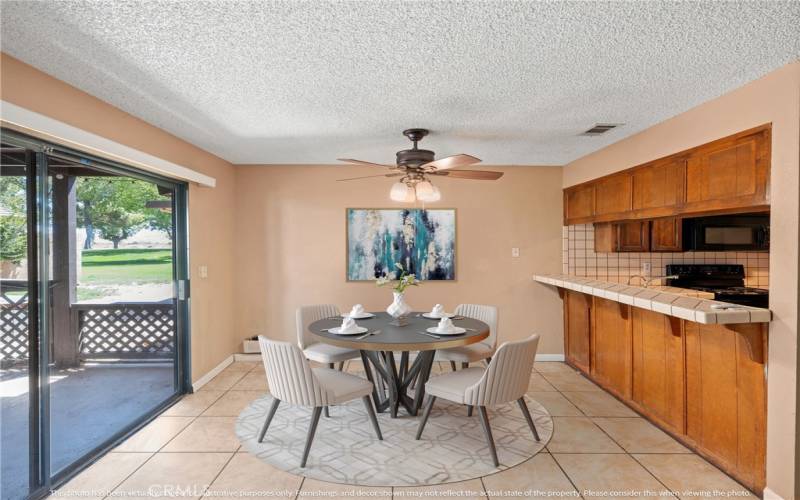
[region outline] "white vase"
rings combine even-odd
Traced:
[[[404,294],[399,292],[393,292],[394,299],[392,303],[387,307],[386,312],[390,315],[397,320],[404,318],[412,311],[411,307],[405,302],[404,298]]]

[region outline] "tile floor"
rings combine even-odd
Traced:
[[[474,480],[428,487],[363,487],[326,483],[285,473],[258,460],[242,450],[233,431],[236,418],[246,405],[268,389],[261,363],[238,362],[231,365],[195,394],[189,395],[60,489],[59,493],[97,500],[107,497],[142,498],[166,497],[235,499],[245,497],[296,498],[430,498],[434,497],[491,498],[554,496],[597,498],[646,497],[741,496],[747,489],[643,419],[607,393],[563,363],[536,362],[528,394],[545,406],[554,418],[554,436],[542,452],[516,467]],[[352,371],[360,370],[360,363],[352,362],[347,368]],[[449,366],[437,365],[434,372],[449,371]]]

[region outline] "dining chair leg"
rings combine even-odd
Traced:
[[[469,367],[469,363],[467,362],[462,362],[462,369],[465,369]]]
[[[473,411],[474,407],[471,405],[467,405],[467,415],[470,417],[474,416],[473,415]]]
[[[450,361],[451,370],[455,372],[457,370],[455,361]]]
[[[263,442],[264,437],[268,429],[273,418],[280,403],[279,399],[275,398],[270,408],[264,423],[262,427],[258,436],[258,441],[259,443]]]
[[[344,366],[345,362],[343,361],[339,362],[338,371],[343,371]]]
[[[325,406],[324,409],[324,415],[326,418],[330,418],[329,406]],[[335,363],[328,363],[328,368],[331,369],[335,369]]]
[[[493,439],[488,417],[487,411],[485,406],[479,406],[479,415],[480,419],[492,457],[495,468],[499,466],[495,444]]]
[[[362,400],[363,400],[365,406],[373,427],[377,436],[379,440],[383,440],[381,431],[377,420],[375,411],[370,396],[363,396]]]
[[[541,440],[540,439],[538,432],[531,416],[529,410],[525,401],[524,402],[524,397],[517,399],[517,402],[528,423],[529,426],[537,442]]]
[[[436,398],[435,396],[429,395],[427,403],[421,420],[418,429],[415,440],[420,440],[423,431],[428,419]]]
[[[320,417],[322,408],[320,407],[314,407],[309,428],[306,442],[300,467],[303,468],[306,466],[307,459]]]

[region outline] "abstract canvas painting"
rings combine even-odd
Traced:
[[[420,280],[455,280],[456,213],[454,209],[372,209],[350,208],[347,212],[347,280],[371,280],[395,273],[397,262]]]

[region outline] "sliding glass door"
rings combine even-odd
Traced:
[[[3,446],[2,499],[35,497],[62,481],[146,422],[187,390],[188,312],[186,242],[186,186],[74,151],[3,131],[2,200],[3,253],[2,258],[2,370],[0,388]]]

